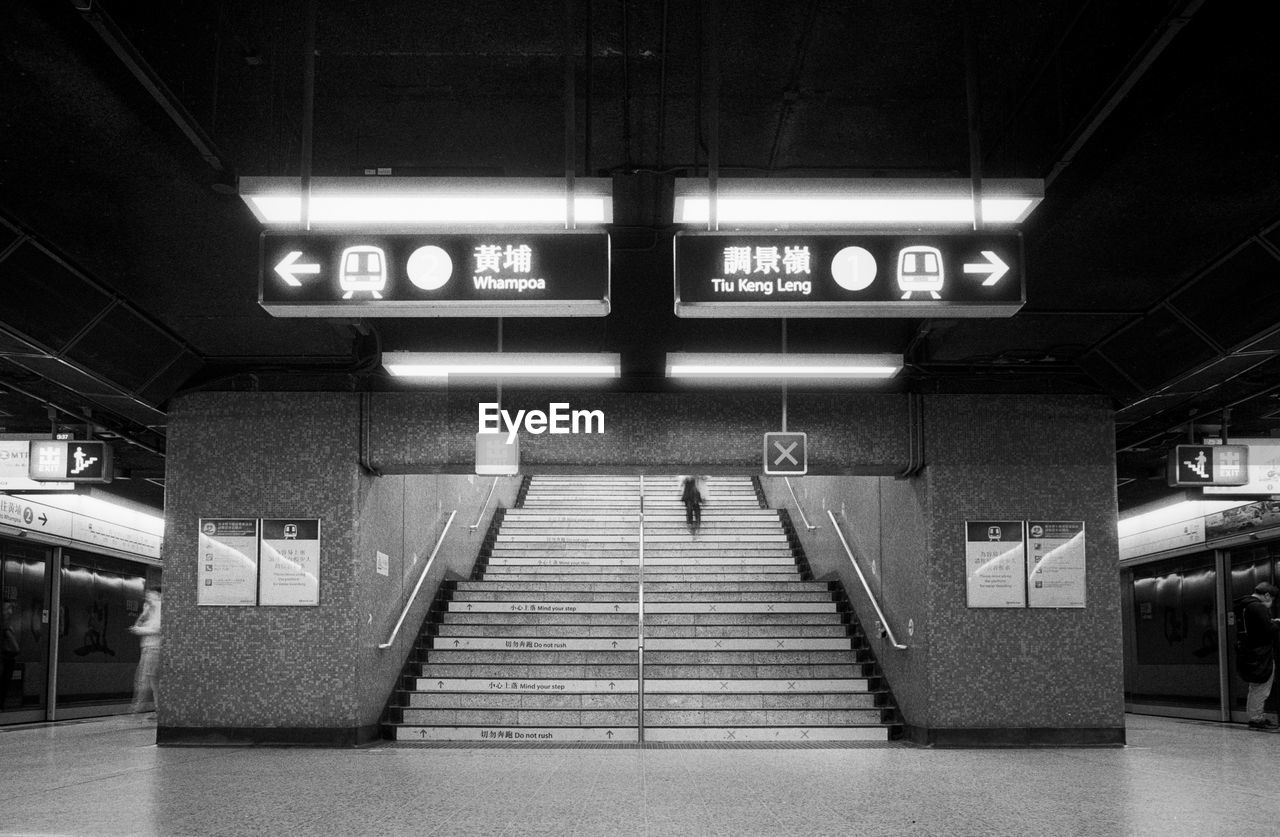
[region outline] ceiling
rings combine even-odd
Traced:
[[[1230,5],[1193,0],[956,2],[533,0],[517,4],[477,0],[116,2],[11,0],[0,7],[0,116],[0,433],[45,433],[56,427],[112,440],[121,476],[112,489],[158,506],[162,501],[166,410],[173,396],[195,389],[390,389],[377,361],[379,350],[493,350],[500,324],[488,319],[341,321],[272,318],[257,305],[259,226],[234,190],[237,175],[299,175],[309,139],[312,175],[360,175],[377,167],[402,176],[590,176],[613,178],[613,314],[602,318],[503,320],[505,349],[620,352],[627,388],[659,388],[666,351],[777,351],[781,322],[676,319],[670,297],[671,190],[677,176],[760,177],[1009,177],[1045,179],[1045,200],[1024,227],[1027,305],[1008,319],[792,319],[786,325],[787,350],[904,352],[910,364],[900,386],[918,392],[1054,392],[1106,394],[1116,406],[1118,493],[1122,509],[1162,495],[1164,452],[1174,443],[1210,435],[1268,436],[1280,424],[1280,146],[1268,130],[1280,90],[1273,11],[1252,10],[1247,25]],[[304,60],[308,20],[314,20],[313,69]]]

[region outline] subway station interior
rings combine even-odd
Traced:
[[[1269,128],[1280,105],[1275,9],[1196,0],[982,2],[567,0],[354,3],[337,0],[11,0],[0,7],[0,597],[5,618],[0,713],[0,834],[1274,834],[1277,703],[1244,672],[1243,600],[1280,578],[1280,147]]]

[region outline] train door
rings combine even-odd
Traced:
[[[1238,599],[1251,593],[1257,584],[1263,582],[1276,583],[1280,566],[1280,542],[1256,546],[1232,549],[1228,554],[1229,578],[1228,595],[1230,599],[1229,606]],[[1240,722],[1247,721],[1246,704],[1248,685],[1235,671],[1235,649],[1236,627],[1231,617],[1228,632],[1228,664],[1226,673],[1229,680],[1229,692],[1231,719]],[[1267,712],[1275,712],[1276,706],[1270,699],[1267,705]]]
[[[0,603],[3,613],[3,666],[0,672],[0,724],[44,720],[47,708],[48,661],[50,638],[49,609],[49,569],[53,557],[51,548],[38,544],[0,539]]]

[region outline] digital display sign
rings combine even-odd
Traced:
[[[1008,317],[1016,313],[1026,301],[1021,237],[1017,232],[840,234],[827,233],[681,232],[674,239],[676,314],[682,317]]]
[[[500,231],[480,233],[344,233],[266,232],[262,234],[259,304],[272,315],[282,317],[469,317],[606,316],[610,309],[610,252],[607,232],[567,230],[553,233]]]

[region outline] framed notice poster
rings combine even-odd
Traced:
[[[1028,521],[1028,547],[1026,556],[1028,587],[1028,603],[1031,608],[1085,608],[1086,555],[1084,521]]]
[[[319,604],[320,519],[262,519],[260,542],[259,603],[264,606],[315,606]]]
[[[1024,527],[1023,521],[966,521],[966,544],[967,606],[978,608],[1025,608],[1027,595]]]
[[[197,604],[203,606],[252,606],[257,604],[259,539],[257,519],[229,518],[203,518],[198,521],[199,539]]]

